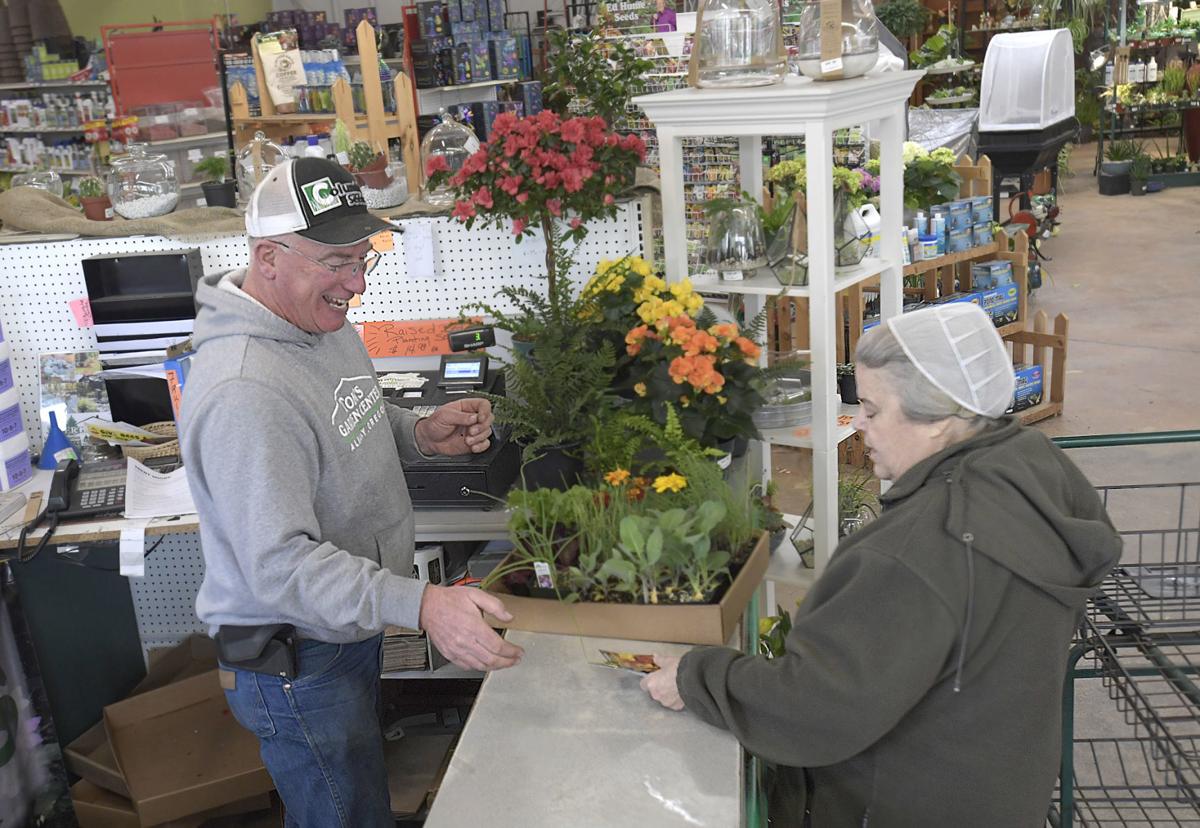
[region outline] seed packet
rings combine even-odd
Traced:
[[[602,666],[629,671],[640,674],[647,674],[652,673],[660,669],[651,654],[640,654],[600,650],[603,661],[593,663]]]

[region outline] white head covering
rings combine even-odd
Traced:
[[[974,303],[951,303],[930,307],[888,319],[887,325],[912,363],[930,382],[965,409],[986,417],[999,417],[1008,409],[1014,393],[1015,380],[1010,357],[989,315]]]

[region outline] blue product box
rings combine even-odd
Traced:
[[[450,34],[448,18],[445,5],[439,0],[425,0],[416,4],[422,38],[446,37]]]
[[[448,16],[451,24],[467,22],[476,22],[476,5],[475,0],[448,0]]]
[[[984,195],[972,197],[969,201],[971,206],[971,223],[976,225],[985,223],[990,224],[993,220],[993,202],[991,196]]]
[[[457,43],[453,49],[454,61],[454,84],[467,84],[476,80],[473,70],[472,49],[470,43]]]
[[[969,201],[963,200],[949,202],[946,222],[948,231],[965,229],[969,229],[973,223],[971,217],[971,205]]]
[[[974,264],[971,269],[972,285],[975,290],[988,290],[1013,284],[1014,280],[1011,260],[993,260]]]
[[[524,115],[523,104],[519,101],[514,102],[506,101],[485,101],[472,104],[474,111],[475,129],[478,136],[481,140],[486,141],[490,139],[492,127],[497,116],[504,112],[513,112],[518,118]]]
[[[494,40],[489,42],[492,77],[502,80],[518,79],[521,75],[520,63],[517,48],[517,42],[513,37],[501,40]]]
[[[472,2],[474,7],[473,16],[473,21],[480,24],[483,29],[488,30],[492,29],[489,14],[489,6],[487,0],[463,0],[463,3]]]
[[[1019,365],[1014,368],[1015,381],[1015,391],[1013,400],[1008,410],[1010,412],[1020,411],[1040,404],[1043,397],[1043,377],[1041,365]]]
[[[453,49],[454,43],[450,37],[436,37],[412,41],[410,46],[412,56],[415,61],[422,58],[432,59],[437,57],[443,51]]]
[[[524,105],[524,112],[527,116],[536,114],[543,110],[542,91],[542,85],[540,81],[526,81],[519,84],[518,88],[521,100]]]
[[[489,23],[488,28],[492,30],[501,30],[505,28],[505,0],[488,0],[487,4],[488,10],[488,19]]]
[[[968,302],[982,306],[982,296],[980,292],[974,291],[969,292],[957,292],[938,298],[933,304],[946,304]]]
[[[970,249],[972,245],[972,233],[970,227],[961,229],[949,231],[947,242],[947,253],[953,253],[965,252]]]
[[[450,23],[451,36],[455,43],[483,40],[483,30],[480,24],[475,22]]]
[[[976,224],[972,229],[973,245],[977,247],[991,244],[995,241],[992,222]]]
[[[491,53],[488,42],[483,40],[471,41],[472,75],[477,82],[495,77],[492,71]]]
[[[1019,304],[1018,299],[1018,288],[1014,283],[978,292],[981,308],[990,315],[995,326],[1001,327],[1018,321]]]
[[[479,134],[479,125],[481,119],[477,117],[477,111],[475,108],[478,104],[467,103],[463,104],[450,105],[446,107],[447,112],[458,121]]]

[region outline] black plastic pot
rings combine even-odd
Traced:
[[[1128,193],[1130,188],[1130,181],[1128,173],[1122,173],[1110,174],[1101,170],[1099,177],[1099,194],[1106,196],[1122,195]]]
[[[541,456],[524,464],[521,469],[521,486],[527,490],[546,488],[565,490],[578,483],[585,467],[583,461],[575,456],[579,449],[578,445],[549,447],[543,450]]]
[[[224,182],[203,182],[202,187],[207,206],[212,207],[228,207],[233,208],[237,206],[235,184],[234,180],[228,180]]]
[[[837,376],[837,383],[842,403],[852,405],[859,404],[856,388],[856,378],[854,374]]]
[[[1144,196],[1147,191],[1147,180],[1131,178],[1130,181],[1130,194],[1134,196]]]

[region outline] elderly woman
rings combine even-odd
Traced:
[[[774,824],[821,828],[939,826],[1017,828],[1043,825],[1057,773],[1060,748],[1060,705],[1069,641],[1088,596],[1120,557],[1121,544],[1093,488],[1067,457],[1041,434],[1003,416],[1014,390],[1011,364],[989,317],[973,304],[949,304],[905,314],[863,335],[856,353],[860,409],[856,419],[879,477],[893,481],[880,518],[846,539],[797,612],[784,655],[772,661],[722,648],[693,649],[680,660],[661,658],[662,670],[643,679],[643,686],[659,703],[732,731],[748,750],[779,766],[770,811]]]

